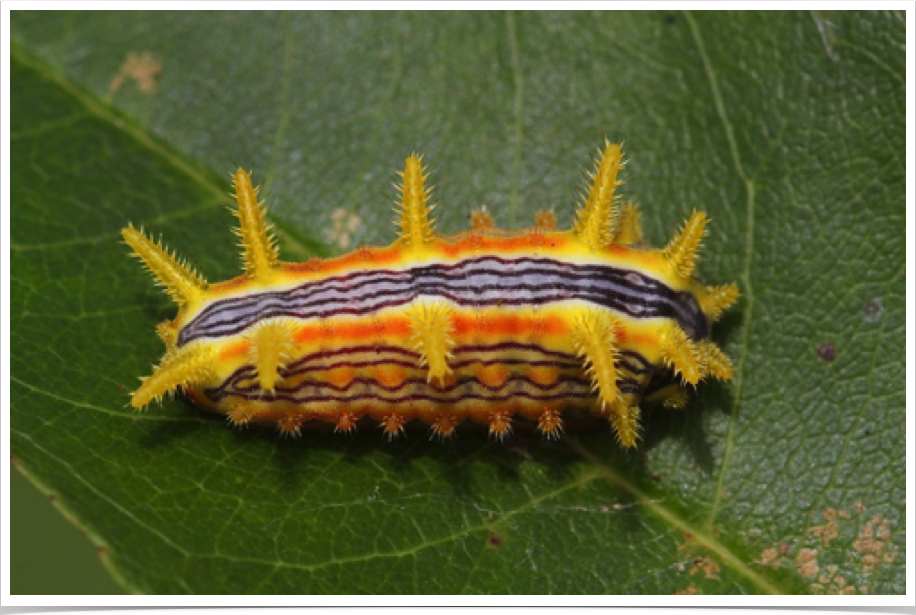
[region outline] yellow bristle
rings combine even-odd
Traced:
[[[454,435],[458,423],[456,419],[452,414],[444,413],[437,417],[431,426],[432,436],[438,437],[441,440],[447,439]]]
[[[729,359],[716,344],[708,340],[704,340],[698,344],[698,353],[702,374],[721,380],[730,380],[733,375],[733,369]]]
[[[672,383],[644,397],[644,400],[649,403],[660,403],[665,407],[671,409],[681,409],[687,404],[688,400],[687,392],[678,384]]]
[[[441,300],[419,301],[409,311],[413,333],[412,340],[415,349],[421,354],[420,365],[427,367],[428,374],[427,381],[442,387],[445,383],[445,378],[451,371],[448,365],[451,355],[450,351],[454,345],[454,341],[451,336],[453,328],[451,320],[454,309],[451,305]]]
[[[254,415],[254,410],[248,406],[245,402],[237,401],[232,401],[226,412],[227,420],[235,427],[243,427],[248,425]]]
[[[504,410],[498,410],[489,415],[489,435],[498,438],[501,442],[506,435],[510,434],[512,430],[511,423],[511,417],[510,413]]]
[[[643,237],[639,218],[639,214],[636,206],[630,203],[626,203],[620,207],[616,225],[614,231],[613,241],[618,244],[625,245],[631,245],[643,243]]]
[[[733,284],[726,284],[721,286],[705,288],[705,295],[701,295],[700,302],[703,310],[710,322],[715,322],[719,320],[726,309],[732,305],[738,298],[740,294],[738,287]]]
[[[560,435],[563,431],[561,414],[558,410],[551,408],[545,408],[539,416],[538,421],[537,430],[542,434],[549,439],[558,439]]]
[[[494,228],[494,222],[489,213],[482,209],[472,212],[471,217],[471,228],[475,231],[479,231],[490,230]]]
[[[254,326],[246,336],[251,343],[250,354],[252,363],[256,366],[260,388],[265,391],[273,391],[277,382],[280,378],[279,373],[293,357],[294,344],[292,337],[296,324],[292,319],[281,318],[263,321]]]
[[[672,323],[660,341],[660,357],[663,363],[669,367],[687,383],[693,385],[699,382],[703,375],[698,346],[686,334],[677,324]]]
[[[696,268],[697,254],[700,248],[701,241],[705,233],[705,227],[708,222],[704,211],[694,211],[679,234],[675,236],[664,250],[663,255],[667,261],[671,270],[683,280],[688,281],[693,278]]]
[[[551,211],[544,210],[536,213],[535,220],[535,227],[540,230],[545,231],[555,231],[557,228],[557,219],[555,214]]]
[[[427,176],[420,156],[413,154],[407,158],[400,188],[401,197],[398,205],[400,218],[397,224],[400,228],[400,238],[403,245],[410,248],[419,248],[433,241],[434,237],[433,223],[428,216],[433,208],[427,205],[430,192],[424,186]]]
[[[598,390],[601,407],[605,410],[617,404],[619,396],[618,392],[615,354],[617,341],[616,331],[618,324],[615,318],[610,312],[592,307],[584,312],[576,319],[573,332],[573,341],[578,351],[579,356],[584,358],[587,373],[591,376],[594,388]]]
[[[178,333],[177,328],[173,322],[166,321],[157,325],[156,331],[160,338],[167,347],[172,347],[176,345]]]
[[[347,411],[343,411],[338,414],[334,420],[335,424],[334,431],[344,433],[350,433],[355,431],[357,426],[358,417],[352,413]]]
[[[201,301],[207,289],[207,282],[184,262],[168,252],[161,244],[150,239],[143,232],[136,229],[132,226],[122,229],[122,236],[126,243],[133,249],[136,256],[142,260],[148,269],[176,302],[182,307]]]
[[[237,214],[239,221],[238,234],[241,240],[243,264],[247,275],[257,280],[267,280],[279,261],[278,250],[270,226],[266,224],[263,203],[258,203],[258,189],[253,187],[249,173],[240,167],[234,175],[235,196],[237,203]]]
[[[134,408],[140,409],[165,394],[170,393],[179,387],[193,386],[207,380],[212,374],[211,362],[214,354],[212,348],[197,346],[187,346],[178,350],[173,350],[166,354],[162,361],[154,370],[153,374],[143,379],[140,388],[133,393],[131,402]]]
[[[403,416],[397,412],[394,412],[381,419],[380,426],[387,435],[389,440],[401,434],[404,430],[405,420]]]
[[[277,425],[279,430],[284,437],[297,437],[300,435],[301,427],[305,419],[304,415],[298,412],[288,412],[280,419],[278,421]]]
[[[606,143],[606,147],[596,165],[587,199],[577,212],[577,219],[572,230],[581,242],[595,251],[604,250],[611,242],[615,216],[614,195],[615,188],[621,183],[617,181],[617,174],[622,165],[622,155],[619,145]]]
[[[620,407],[610,414],[610,421],[616,433],[619,442],[623,447],[631,448],[635,446],[637,441],[640,437],[640,428],[639,421],[640,411],[638,407]]]

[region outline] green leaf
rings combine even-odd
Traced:
[[[12,21],[11,445],[20,468],[49,491],[106,551],[105,563],[129,591],[176,593],[704,593],[904,593],[905,435],[904,371],[905,29],[903,14],[423,13],[16,13]],[[317,433],[287,442],[268,430],[235,431],[179,398],[140,415],[127,408],[128,394],[162,352],[153,328],[174,311],[119,242],[119,230],[130,221],[158,233],[214,281],[234,276],[240,267],[228,210],[228,173],[241,163],[266,185],[287,260],[391,242],[395,171],[415,149],[432,164],[441,231],[461,231],[471,211],[485,205],[503,227],[529,226],[537,210],[552,207],[567,225],[590,157],[606,137],[626,142],[626,195],[640,203],[648,237],[660,245],[694,207],[707,210],[713,220],[701,269],[709,283],[738,282],[744,298],[714,332],[737,367],[729,385],[702,385],[686,411],[648,410],[645,441],[637,453],[622,453],[604,429],[548,443],[525,433],[504,446],[473,430],[444,445],[418,433],[391,443],[372,431],[352,437]]]

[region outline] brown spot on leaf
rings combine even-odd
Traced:
[[[817,558],[818,553],[816,549],[804,548],[799,551],[796,561],[798,571],[803,577],[808,578],[814,577],[818,573],[819,569]]]
[[[864,574],[873,574],[881,564],[893,562],[899,552],[888,548],[891,539],[890,522],[879,515],[875,515],[862,528],[853,544],[853,549],[862,556],[860,562]]]
[[[831,343],[827,343],[820,346],[817,351],[818,357],[821,360],[825,362],[831,362],[835,360],[837,355],[837,350],[835,345]]]
[[[337,208],[331,215],[332,227],[329,229],[328,234],[329,240],[342,250],[348,249],[352,241],[352,235],[360,228],[362,221],[360,216],[343,208]]]
[[[819,539],[821,544],[814,548],[811,538],[802,538],[801,544],[796,544],[797,554],[793,563],[798,573],[811,582],[809,588],[812,593],[823,595],[838,595],[867,594],[869,590],[868,583],[855,586],[849,579],[864,576],[864,580],[873,575],[884,565],[893,562],[900,553],[891,548],[890,542],[893,534],[891,521],[879,515],[872,516],[861,528],[854,542],[852,551],[848,549],[849,532],[845,531],[844,521],[852,518],[847,510],[828,507],[821,514],[826,523],[808,528],[808,536]],[[758,564],[776,569],[788,562],[793,549],[788,542],[782,542],[775,546],[763,549]],[[867,508],[859,501],[852,506],[853,514],[860,515]],[[840,565],[835,564],[821,565],[819,560],[842,561]]]
[[[113,93],[119,91],[126,81],[130,79],[135,81],[138,89],[145,94],[151,94],[155,92],[156,86],[162,71],[162,63],[154,58],[151,52],[145,52],[141,54],[130,53],[120,68],[118,74],[114,77],[109,86],[109,90]]]
[[[764,550],[761,554],[760,561],[761,565],[768,566],[774,569],[779,568],[779,554],[776,548],[771,547]]]

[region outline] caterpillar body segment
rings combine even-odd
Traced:
[[[534,227],[517,231],[498,230],[486,212],[476,213],[470,231],[446,236],[437,234],[430,214],[428,178],[419,155],[408,157],[399,188],[398,239],[388,247],[364,247],[342,257],[298,263],[282,262],[249,173],[239,169],[234,178],[244,273],[233,280],[212,285],[133,226],[123,230],[124,238],[180,307],[176,318],[156,329],[166,346],[165,358],[132,397],[133,407],[142,408],[163,395],[180,390],[203,408],[225,414],[232,424],[270,423],[284,436],[297,436],[309,421],[329,422],[337,432],[352,433],[363,419],[373,419],[388,439],[401,435],[411,420],[428,424],[433,438],[451,438],[462,422],[483,423],[493,438],[504,439],[522,419],[549,439],[563,433],[564,411],[575,408],[606,417],[622,446],[634,447],[641,438],[640,403],[652,400],[674,408],[686,403],[682,384],[694,385],[707,378],[729,380],[733,371],[727,358],[709,338],[710,326],[738,297],[735,285],[703,286],[696,278],[697,255],[706,225],[705,214],[696,211],[676,237],[661,251],[644,244],[636,207],[615,201],[623,160],[619,146],[605,145],[572,229],[558,231],[554,214],[541,211]]]

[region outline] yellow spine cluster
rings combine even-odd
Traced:
[[[427,205],[431,189],[425,189],[425,181],[428,177],[422,164],[422,158],[416,155],[411,155],[406,161],[400,188],[401,197],[398,207],[400,217],[397,223],[400,229],[400,239],[403,245],[408,248],[420,248],[432,242],[434,238],[434,227],[429,215],[433,208]]]
[[[675,236],[663,251],[664,258],[668,261],[670,269],[683,281],[691,281],[695,273],[697,256],[705,230],[707,219],[704,212],[694,211],[679,234]]]
[[[194,345],[171,351],[166,354],[151,376],[142,379],[142,383],[139,389],[133,393],[131,403],[136,408],[141,408],[182,386],[192,386],[207,379],[212,374],[210,365],[213,358],[213,351],[209,347]]]
[[[251,343],[250,357],[252,362],[257,368],[260,389],[270,392],[274,391],[276,384],[279,379],[279,371],[284,368],[291,359],[294,346],[292,339],[295,323],[289,319],[282,318],[263,321],[254,326],[246,336]]]
[[[134,250],[135,256],[141,259],[149,270],[166,290],[176,303],[183,306],[200,302],[203,298],[207,288],[207,282],[188,265],[171,254],[160,244],[147,237],[143,232],[136,229],[131,225],[122,230],[122,236],[126,243]]]
[[[258,202],[258,189],[253,187],[249,173],[240,167],[234,175],[235,196],[237,203],[237,214],[239,221],[239,228],[237,232],[241,242],[243,264],[246,273],[254,279],[266,281],[279,262],[278,251],[275,240],[270,231],[270,226],[266,224],[263,203]]]
[[[452,306],[444,301],[431,301],[421,300],[412,307],[409,313],[412,325],[414,347],[421,354],[420,365],[427,367],[429,382],[435,382],[440,386],[444,386],[446,377],[451,372],[448,363],[451,358],[451,350],[454,345],[454,341],[451,335],[452,327],[450,320],[453,312]]]
[[[577,218],[573,228],[574,233],[582,243],[594,251],[601,251],[608,247],[612,241],[614,224],[616,216],[614,204],[614,191],[620,183],[616,180],[618,172],[622,166],[622,155],[619,145],[607,143],[596,165],[594,173],[590,174],[591,184],[587,197],[577,213]]]

